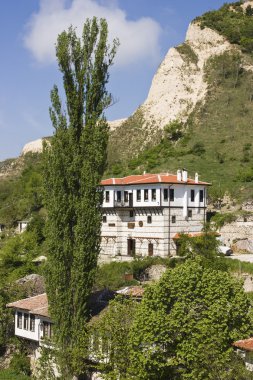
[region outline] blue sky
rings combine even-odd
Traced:
[[[109,88],[117,102],[107,113],[108,120],[112,120],[129,116],[146,98],[152,78],[164,56],[170,47],[183,42],[189,21],[206,11],[220,7],[224,1],[216,0],[61,0],[9,0],[0,2],[0,18],[1,32],[0,36],[1,56],[0,85],[0,160],[18,155],[25,143],[53,133],[48,113],[50,103],[49,96],[53,84],[61,85],[61,77],[54,59],[54,42],[58,33],[72,24],[80,31],[83,20],[93,15],[107,17],[112,37],[118,36],[122,42],[111,72]]]

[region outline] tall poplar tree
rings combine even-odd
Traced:
[[[46,207],[48,212],[47,235],[49,250],[47,270],[47,291],[51,316],[54,323],[54,338],[57,350],[61,357],[61,371],[66,378],[70,375],[79,376],[85,372],[84,358],[86,354],[86,325],[88,317],[87,299],[91,292],[95,274],[100,246],[101,213],[102,193],[98,189],[105,167],[108,136],[108,126],[103,112],[111,103],[112,99],[106,88],[109,77],[108,71],[113,61],[119,41],[114,40],[112,46],[108,46],[108,27],[105,19],[94,18],[85,22],[81,39],[77,37],[75,29],[71,27],[59,35],[56,46],[56,55],[60,71],[62,72],[66,101],[65,111],[56,85],[51,92],[51,102],[50,115],[55,132],[50,147],[45,148],[45,165],[44,172]]]

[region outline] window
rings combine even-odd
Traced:
[[[200,202],[203,202],[204,198],[204,191],[202,190],[200,190]]]
[[[45,322],[44,320],[43,325],[43,337],[46,338],[51,338],[51,324],[49,322]]]
[[[105,191],[105,202],[108,202],[106,203],[110,202],[110,192],[109,191]]]
[[[129,199],[128,192],[129,191],[124,191],[124,202],[126,202],[127,203]]]
[[[172,215],[172,223],[176,223],[176,215]]]
[[[174,200],[174,189],[170,189],[170,201],[173,202]]]
[[[133,210],[130,210],[129,215],[131,219],[134,215],[134,214]]]
[[[121,202],[121,191],[117,191],[117,202]]]
[[[141,191],[139,188],[137,191],[137,201],[140,202],[141,200]]]
[[[144,201],[148,201],[149,196],[148,192],[149,193],[148,189],[144,189]]]
[[[24,316],[24,329],[27,330],[28,330],[28,314],[25,313]]]
[[[191,190],[191,202],[194,202],[195,198],[195,190]]]
[[[164,201],[168,201],[168,189],[164,189],[163,192]]]
[[[103,223],[106,223],[107,221],[107,216],[105,215],[103,215]]]
[[[188,210],[188,217],[191,218],[192,218],[192,210]]]
[[[156,201],[156,189],[152,189],[152,201]]]
[[[147,223],[150,224],[152,223],[152,217],[153,216],[149,215],[147,217]]]
[[[17,328],[22,329],[22,314],[23,313],[19,312],[17,314]]]
[[[32,315],[31,313],[30,318],[30,331],[34,332],[35,330],[35,315]]]

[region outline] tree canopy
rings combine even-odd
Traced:
[[[191,379],[199,380],[232,378],[233,365],[231,365],[232,341],[249,337],[252,332],[252,326],[249,301],[243,290],[242,285],[227,273],[202,266],[200,260],[196,259],[187,261],[173,270],[169,269],[158,284],[150,287],[146,292],[133,324],[130,340],[131,350],[131,377],[139,380]]]
[[[109,68],[112,64],[118,43],[114,41],[111,49],[108,43],[108,29],[106,20],[93,18],[84,22],[82,37],[78,39],[75,29],[71,27],[59,35],[56,46],[56,52],[59,68],[63,75],[63,83],[66,99],[66,112],[62,106],[57,85],[51,91],[51,102],[50,115],[55,132],[50,147],[46,147],[44,176],[46,207],[48,212],[47,239],[49,249],[47,279],[47,290],[51,316],[55,324],[55,342],[62,354],[61,369],[65,377],[73,375],[79,376],[85,371],[84,360],[86,353],[86,324],[89,314],[87,302],[94,280],[100,246],[100,238],[102,193],[98,189],[105,167],[108,136],[108,126],[103,112],[111,103],[112,98],[106,88],[109,77]]]

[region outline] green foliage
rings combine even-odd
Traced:
[[[211,11],[206,13],[200,17],[196,19],[200,24],[202,28],[208,27],[217,31],[228,39],[232,44],[236,44],[240,45],[241,49],[246,52],[251,53],[253,52],[253,33],[252,12],[252,8],[249,6],[247,7],[246,12],[243,12],[241,7],[237,5],[226,4],[218,10]]]
[[[118,380],[116,379],[128,380],[128,376],[127,374],[130,363],[130,356],[129,335],[133,320],[139,305],[136,301],[122,297],[118,297],[110,302],[109,306],[105,310],[99,317],[92,322],[91,327],[91,336],[92,341],[91,354],[101,364],[98,364],[98,368],[102,373],[101,375],[103,379],[108,380]]]
[[[15,352],[11,360],[10,365],[10,369],[15,373],[20,375],[24,375],[29,376],[31,373],[30,365],[30,361],[28,357],[23,353]]]
[[[94,286],[95,286],[95,289],[99,289],[108,288],[112,290],[116,290],[123,286],[127,286],[137,284],[136,280],[130,281],[126,281],[124,277],[125,273],[132,273],[132,268],[130,263],[123,262],[121,263],[114,262],[110,263],[101,265],[98,269]]]
[[[178,141],[179,139],[183,137],[183,129],[184,127],[182,123],[177,120],[174,121],[164,127],[164,138],[174,142]]]
[[[230,374],[231,357],[232,349],[231,345],[233,341],[248,337],[252,332],[252,326],[249,309],[250,304],[240,283],[235,279],[225,272],[214,270],[204,266],[197,260],[189,260],[172,270],[168,270],[159,283],[148,288],[133,323],[130,339],[131,349],[131,378],[141,380],[162,379],[186,379],[205,380],[228,379]],[[240,376],[234,377],[239,380]]]
[[[77,37],[75,30],[71,27],[59,35],[56,46],[56,52],[59,68],[63,75],[63,84],[66,98],[67,110],[63,110],[57,86],[51,92],[51,102],[50,115],[55,132],[50,146],[45,149],[44,181],[46,205],[48,213],[47,227],[48,259],[46,282],[51,316],[55,324],[55,342],[58,348],[63,376],[80,375],[85,372],[85,358],[87,354],[86,322],[89,316],[87,301],[93,286],[96,271],[100,242],[102,192],[97,191],[105,168],[108,136],[108,126],[103,112],[111,103],[112,99],[106,88],[109,77],[108,71],[113,61],[118,43],[114,41],[111,48],[107,44],[108,30],[106,20],[93,18],[84,22],[82,38]]]
[[[217,230],[218,229],[219,229],[226,224],[227,224],[231,223],[235,221],[237,217],[237,214],[235,213],[216,213],[211,219],[214,224],[215,224]]]
[[[145,270],[153,265],[159,264],[164,265],[168,267],[173,267],[177,265],[177,261],[175,259],[155,257],[149,257],[143,258],[136,259],[130,262],[113,262],[101,265],[99,267],[97,271],[94,289],[99,290],[105,288],[113,290],[117,290],[124,286],[137,285],[144,277]],[[133,274],[134,279],[130,281],[125,280],[125,273],[129,273]]]
[[[52,347],[52,346],[45,344],[40,349],[40,356],[36,362],[36,367],[35,371],[36,375],[36,380],[55,380],[58,378],[55,373],[56,365],[55,361],[55,357],[57,354]]]
[[[198,61],[198,57],[197,55],[192,48],[188,43],[184,43],[176,47],[176,49],[186,61],[186,63],[192,63],[196,65],[197,65]]]
[[[39,211],[42,206],[42,197],[43,193],[42,184],[42,173],[41,158],[39,154],[28,154],[24,157],[16,160],[23,160],[19,164],[23,169],[19,175],[6,178],[0,181],[0,221],[10,227],[13,227],[15,221],[24,219],[30,216],[32,212]]]
[[[205,148],[203,143],[199,142],[198,142],[194,144],[190,151],[191,154],[200,156],[205,153]]]
[[[22,375],[23,374],[18,374],[13,371],[8,369],[9,370],[0,370],[0,380],[29,380],[31,379],[30,376]]]

